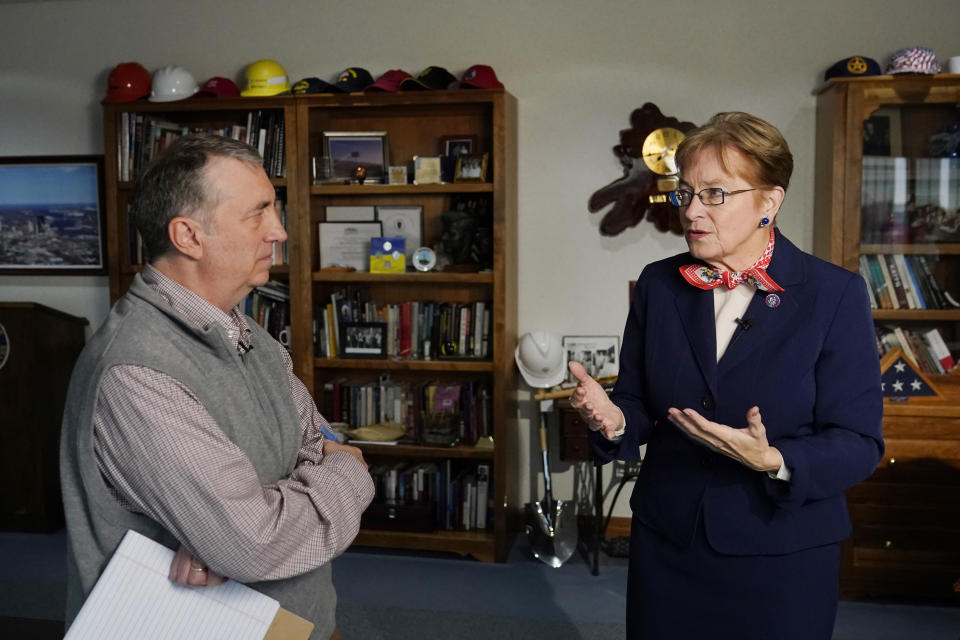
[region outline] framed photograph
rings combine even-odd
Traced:
[[[388,180],[389,184],[407,184],[408,182],[407,168],[404,166],[389,166],[388,171]]]
[[[105,229],[103,199],[103,155],[78,156],[0,157],[0,274],[106,274]]]
[[[441,143],[440,154],[446,156],[457,156],[465,154],[474,153],[478,151],[478,139],[476,135],[451,135],[441,137]]]
[[[562,345],[567,354],[567,361],[576,361],[581,363],[591,377],[600,378],[616,375],[619,369],[619,336],[563,336]],[[573,381],[572,376],[568,374],[568,380]]]
[[[326,222],[337,222],[376,221],[375,206],[326,206],[325,209]]]
[[[404,237],[405,241],[406,264],[413,264],[413,255],[417,248],[423,245],[423,206],[394,206],[376,206],[376,218],[382,225],[384,236]]]
[[[863,123],[863,156],[889,156],[896,157],[902,155],[901,121],[899,107],[880,107]]]
[[[340,324],[342,352],[341,356],[345,358],[387,358],[386,335],[386,323],[354,322],[345,322]]]
[[[365,180],[374,183],[386,183],[386,168],[389,164],[387,144],[387,134],[383,132],[323,132],[324,152],[330,163],[330,180],[354,182],[356,168],[361,167],[366,170]]]
[[[371,238],[382,237],[382,226],[379,221],[367,222],[319,222],[319,250],[320,268],[331,267],[352,267],[361,272],[368,272]]]
[[[454,178],[454,182],[485,182],[487,173],[488,161],[488,153],[478,154],[470,153],[457,156]]]

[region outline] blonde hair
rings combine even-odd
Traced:
[[[677,148],[676,159],[681,175],[686,167],[703,151],[712,150],[716,152],[722,168],[732,174],[725,156],[728,150],[738,151],[749,161],[751,174],[747,176],[759,186],[768,188],[778,186],[787,189],[793,168],[793,158],[786,141],[777,128],[759,117],[743,112],[722,112],[716,114],[705,124],[689,133]]]

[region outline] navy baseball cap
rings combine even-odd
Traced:
[[[838,61],[828,68],[824,75],[826,81],[832,78],[882,75],[881,66],[874,60],[864,56],[855,55]]]
[[[357,67],[349,67],[339,74],[336,84],[340,91],[347,93],[361,92],[374,83],[373,77],[367,70]]]

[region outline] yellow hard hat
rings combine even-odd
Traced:
[[[241,96],[273,96],[290,90],[290,83],[286,72],[282,65],[273,60],[263,59],[248,65],[245,75],[248,84],[241,92]]]

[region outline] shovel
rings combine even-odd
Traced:
[[[572,556],[577,544],[577,527],[574,506],[566,501],[553,499],[551,488],[551,479],[548,460],[546,413],[541,405],[539,435],[545,485],[544,498],[540,501],[526,504],[525,508],[527,520],[526,531],[534,556],[552,567],[559,568]]]

